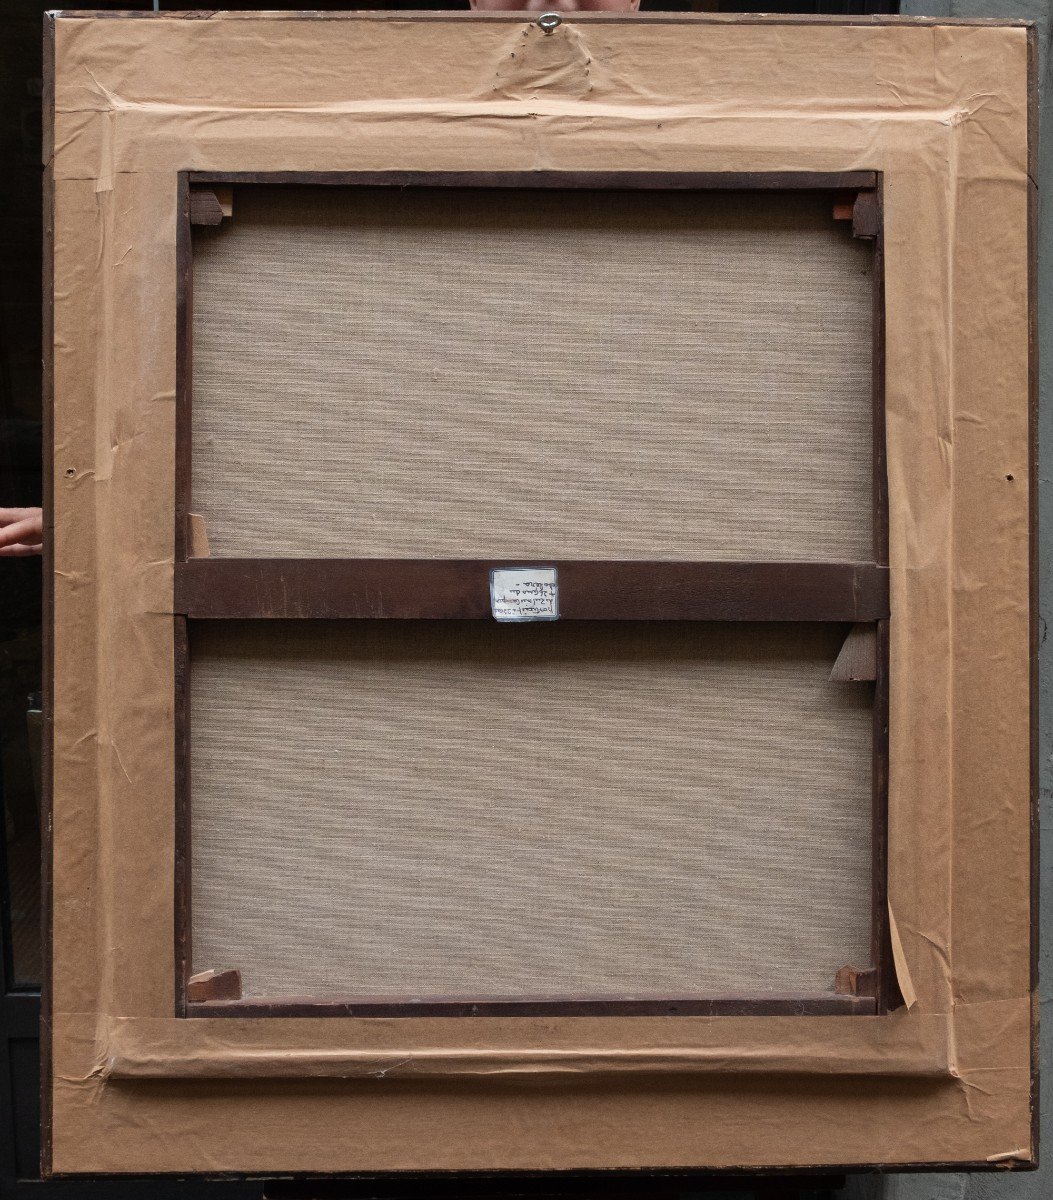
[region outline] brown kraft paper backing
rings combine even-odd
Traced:
[[[58,17],[54,22],[55,116],[49,159],[54,204],[54,662],[52,1168],[56,1173],[628,1168],[1026,1162],[1032,1157],[1029,704],[1029,30],[1021,24],[570,17],[550,36],[524,19],[350,15],[326,20],[225,13],[207,19]],[[910,1007],[882,1017],[265,1019],[179,1020],[174,1017],[173,886],[172,603],[177,171],[458,170],[882,171],[884,175],[892,635],[889,892],[900,987]]]

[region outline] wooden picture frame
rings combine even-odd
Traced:
[[[551,36],[520,17],[227,14],[208,20],[80,14],[52,17],[46,218],[55,254],[45,259],[52,505],[45,567],[55,629],[49,648],[52,806],[48,821],[49,961],[43,1043],[46,1171],[61,1175],[159,1172],[323,1174],[401,1170],[1026,1169],[1034,1164],[1035,789],[1035,314],[1034,273],[1035,36],[1027,23],[575,15]],[[835,1001],[851,1022],[788,998],[769,1006],[714,997],[690,1011],[596,1009],[364,1014],[352,1004],[302,1010],[187,994],[186,624],[200,619],[369,617],[358,566],[189,558],[189,193],[222,183],[425,185],[495,179],[490,163],[531,186],[618,187],[820,186],[880,196],[858,219],[875,241],[885,301],[875,289],[874,562],[851,568],[669,564],[662,580],[632,564],[562,563],[563,616],[595,618],[603,579],[626,584],[625,619],[731,619],[732,605],[698,601],[698,587],[746,587],[739,615],[877,622],[879,644],[873,761],[875,887],[873,905],[878,994]],[[434,616],[484,617],[486,562],[372,564],[377,584],[426,578],[441,601]],[[131,301],[127,271],[161,316],[156,344],[135,330],[119,345],[111,321]],[[687,82],[726,65],[719,117],[703,109]],[[655,105],[690,133],[666,144],[631,122]],[[115,535],[114,513],[151,487],[166,497]],[[582,45],[599,70],[600,104],[576,95]],[[128,646],[121,664],[135,707],[116,686],[98,647]],[[554,165],[509,133],[529,114]],[[481,69],[509,70],[493,101],[474,94]],[[610,102],[625,85],[653,93],[637,113]],[[548,133],[590,103],[587,120],[557,146]],[[980,314],[981,279],[996,269],[1003,286]],[[146,1146],[133,1130],[148,1118],[170,1135]],[[204,124],[172,99],[192,86]],[[454,121],[439,138],[424,94]],[[560,69],[540,86],[529,72],[551,57]],[[526,46],[520,65],[506,66],[510,34]],[[324,47],[333,68],[316,80],[309,67]],[[389,79],[382,118],[367,92]],[[800,102],[828,94],[821,117]],[[987,170],[992,145],[1000,148],[1001,175]],[[295,38],[261,37],[289,21]],[[615,60],[632,78],[602,74]],[[106,580],[102,601],[85,581]]]

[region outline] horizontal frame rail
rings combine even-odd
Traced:
[[[872,563],[574,561],[527,563],[521,561],[377,559],[198,559],[175,563],[174,613],[196,619],[490,619],[490,569],[531,565],[557,568],[560,618],[574,620],[626,620],[871,622],[889,616],[888,568]]]
[[[461,1017],[482,1016],[599,1016],[622,1015],[649,1016],[799,1016],[874,1015],[877,1010],[875,998],[831,993],[790,995],[766,994],[660,999],[601,998],[440,1000],[430,999],[415,1001],[382,998],[337,1000],[287,999],[254,999],[231,1001],[188,1002],[185,1013],[190,1018],[239,1017],[410,1017],[433,1016]]]
[[[772,190],[847,191],[876,189],[879,174],[874,171],[811,172],[793,171],[774,172],[592,171],[553,170],[509,171],[389,171],[338,172],[310,171],[230,172],[187,172],[188,184],[248,184],[316,186],[437,187],[635,190],[755,191]]]

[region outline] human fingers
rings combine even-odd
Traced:
[[[42,540],[42,532],[40,520],[35,516],[27,516],[9,523],[4,523],[0,529],[0,548],[17,544],[33,544]]]
[[[7,524],[20,520],[31,517],[36,514],[40,513],[40,509],[36,507],[0,507],[0,525]]]

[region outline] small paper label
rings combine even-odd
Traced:
[[[491,613],[496,621],[506,622],[550,621],[558,619],[558,590],[556,568],[507,568],[491,570],[490,575]]]

